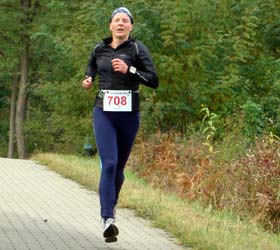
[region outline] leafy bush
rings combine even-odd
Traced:
[[[231,188],[231,193],[238,195],[238,203],[237,208],[242,213],[242,207],[246,208],[249,213],[253,215],[254,220],[258,221],[273,231],[280,232],[280,171],[279,167],[280,163],[280,142],[278,137],[277,142],[271,143],[268,138],[265,138],[256,142],[256,147],[248,152],[248,154],[244,157],[232,164],[229,170],[233,178],[229,178],[228,188]],[[235,207],[237,205],[231,204]]]
[[[280,143],[279,138],[271,136],[255,141],[255,147],[250,149],[245,150],[247,143],[243,144],[239,139],[243,136],[231,138],[231,146],[226,139],[219,145],[214,145],[215,149],[209,156],[208,146],[203,145],[205,138],[198,134],[184,141],[184,143],[180,142],[181,138],[179,134],[167,134],[157,133],[144,141],[138,140],[135,147],[134,152],[129,162],[129,167],[135,172],[149,181],[154,185],[163,189],[167,192],[174,192],[178,194],[182,197],[193,201],[198,200],[207,206],[228,210],[235,211],[242,217],[249,217],[253,220],[258,222],[268,229],[275,232],[280,232],[280,198],[279,194],[280,182]],[[234,153],[229,158],[229,150]]]
[[[265,126],[265,119],[263,110],[261,105],[253,102],[251,101],[247,101],[243,106],[242,104],[242,109],[244,113],[244,118],[243,129],[244,137],[248,140],[254,141],[257,137],[257,136],[261,135]]]

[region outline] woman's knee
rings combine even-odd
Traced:
[[[106,177],[112,177],[116,175],[116,163],[113,161],[109,161],[102,163],[102,175]]]

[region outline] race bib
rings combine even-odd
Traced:
[[[132,91],[130,90],[104,90],[103,106],[103,110],[106,111],[115,111],[119,112],[132,111]]]

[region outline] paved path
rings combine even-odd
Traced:
[[[90,250],[109,249],[132,250],[179,250],[183,249],[163,231],[158,229],[152,228],[148,222],[140,218],[134,216],[132,212],[124,209],[118,209],[117,216],[117,224],[120,230],[120,234],[116,243],[105,243],[102,235],[102,231],[99,214],[99,200],[97,194],[87,190],[75,182],[66,179],[42,166],[28,160],[19,160],[0,158],[0,250]]]

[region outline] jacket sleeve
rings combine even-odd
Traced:
[[[88,60],[87,68],[85,74],[85,76],[92,77],[93,82],[97,74],[97,70],[96,57],[96,49],[98,46],[99,45],[95,46],[91,54],[90,55],[89,62]]]
[[[147,86],[155,89],[158,87],[159,83],[157,74],[151,57],[148,49],[142,42],[138,41],[137,41],[136,45],[138,50],[136,69],[137,69],[136,76],[138,78],[139,82]]]

